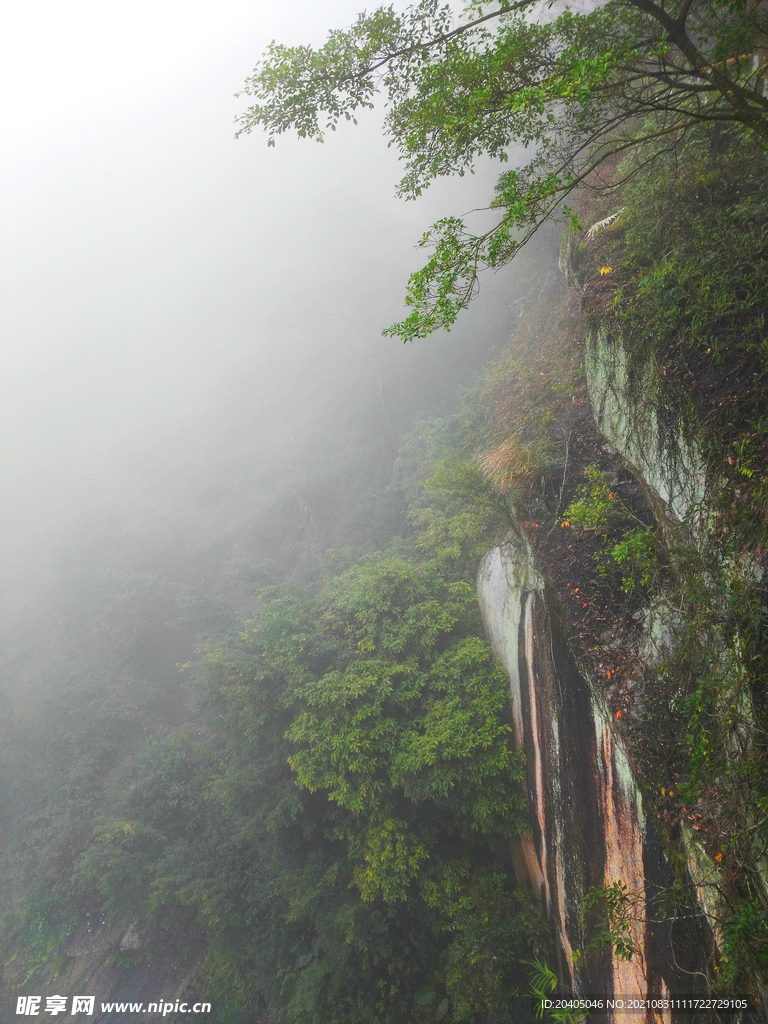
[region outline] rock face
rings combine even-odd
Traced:
[[[706,484],[705,467],[700,440],[690,425],[699,423],[695,408],[685,417],[679,403],[684,397],[678,394],[676,403],[664,400],[660,377],[664,373],[656,365],[652,356],[631,359],[620,334],[612,334],[602,327],[595,327],[586,334],[585,369],[590,401],[597,427],[633,471],[644,487],[657,513],[670,515],[677,522],[693,519],[703,502]],[[689,425],[687,432],[683,428],[683,422]]]
[[[596,426],[642,485],[662,532],[671,540],[682,530],[701,549],[707,542],[707,500],[720,486],[716,480],[708,480],[699,415],[689,395],[682,388],[663,387],[664,369],[658,366],[650,352],[639,354],[631,351],[620,331],[593,323],[585,338],[585,372],[591,407]],[[684,826],[681,837],[688,870],[705,916],[711,920],[721,917],[718,876],[695,834]],[[730,681],[732,700],[738,706],[741,732],[733,737],[734,749],[747,749],[753,743],[754,704],[743,676],[744,668],[732,655],[731,640],[719,638],[720,673]],[[663,660],[676,643],[677,616],[660,595],[646,613],[644,661],[651,663]],[[749,853],[751,869],[759,880],[763,905],[768,905],[768,861],[763,844],[754,843]],[[747,579],[759,571],[747,554],[739,560],[721,561],[731,579]],[[768,997],[762,992],[763,1006],[768,1005]]]
[[[74,994],[92,995],[98,993],[93,1015],[72,1017],[69,1013],[54,1018],[64,1024],[88,1019],[93,1024],[111,1024],[117,1020],[140,1019],[148,1024],[155,1024],[164,1019],[163,1013],[123,1014],[102,1010],[102,1003],[119,1003],[123,1002],[173,1004],[188,992],[193,992],[205,951],[205,944],[197,934],[157,924],[141,929],[137,920],[127,925],[111,925],[95,913],[91,924],[83,922],[76,926],[62,948],[57,972],[49,962],[27,977],[19,988],[7,984],[1,993],[0,1006],[8,1008],[9,1017],[0,1016],[4,1023],[12,1018],[18,994],[67,993],[69,1008]],[[46,1019],[42,1009],[37,1019]]]
[[[482,613],[492,647],[510,676],[516,742],[527,754],[527,785],[531,831],[515,851],[517,874],[534,889],[551,924],[558,952],[561,982],[575,993],[626,997],[704,991],[696,975],[704,966],[709,944],[704,923],[688,920],[684,924],[648,920],[647,907],[661,888],[671,885],[672,875],[654,830],[644,817],[641,795],[632,776],[624,747],[595,688],[585,679],[566,643],[561,638],[530,550],[510,544],[493,549],[484,559],[479,576],[479,594]],[[583,955],[592,933],[582,900],[590,888],[619,882],[626,886],[628,897],[624,934],[635,950],[629,960],[614,955],[609,946]],[[646,1020],[646,1013],[621,1014],[620,1021]]]

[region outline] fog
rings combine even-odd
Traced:
[[[319,437],[351,396],[381,389],[381,373],[407,378],[412,364],[440,346],[440,339],[406,347],[379,332],[401,314],[405,281],[421,257],[412,247],[428,223],[447,212],[462,212],[477,203],[479,179],[438,183],[422,201],[407,204],[393,195],[401,167],[382,139],[380,111],[366,114],[357,128],[345,125],[324,145],[283,137],[274,150],[257,134],[234,140],[234,120],[248,100],[234,95],[270,40],[322,43],[328,28],[350,24],[361,5],[355,0],[332,2],[140,2],[129,7],[82,2],[17,6],[8,12],[3,46],[2,277],[3,282],[2,481],[3,612],[10,621],[47,587],[47,568],[63,543],[105,516],[117,533],[154,517],[176,532],[194,520],[197,531],[230,532],[298,454]],[[509,294],[506,284],[491,276],[484,284],[482,302],[451,341],[471,347],[507,331]],[[216,504],[237,478],[237,496]]]
[[[204,926],[179,917],[180,960],[165,947],[165,923],[124,973],[121,935],[111,938],[100,868],[91,887],[81,874],[106,822],[134,821],[130,803],[147,777],[188,740],[205,752],[221,742],[198,670],[202,650],[237,645],[243,619],[258,613],[265,581],[315,591],[325,576],[372,552],[414,550],[404,490],[396,487],[398,450],[414,427],[448,439],[453,428],[433,423],[457,410],[460,392],[508,339],[523,284],[519,269],[485,277],[478,301],[451,333],[405,346],[380,332],[403,316],[406,280],[425,258],[414,246],[434,219],[487,204],[494,169],[437,184],[418,202],[405,203],[394,195],[403,168],[382,137],[382,109],[341,127],[324,145],[283,136],[272,149],[258,133],[235,140],[236,120],[248,101],[235,95],[271,40],[321,44],[329,28],[351,24],[360,1],[141,0],[129,6],[45,1],[8,10],[2,44],[2,359],[0,408],[0,944],[14,984],[26,984],[41,934],[72,968],[72,991],[83,991],[78,966],[86,962],[90,992],[174,989],[174,970],[197,972]],[[193,848],[207,826],[195,818]]]

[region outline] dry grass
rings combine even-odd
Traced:
[[[530,494],[545,484],[545,464],[539,452],[530,446],[523,443],[515,436],[511,436],[496,448],[478,457],[479,464],[485,476],[491,483],[497,494],[504,494],[514,488]]]

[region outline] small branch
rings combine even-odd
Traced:
[[[683,0],[682,7],[677,19],[676,19],[681,29],[684,29],[691,6],[692,6],[693,0]]]
[[[558,515],[562,504],[563,496],[566,483],[569,464],[569,448],[571,433],[571,427],[567,431],[562,427],[560,427],[565,445],[565,461],[562,480],[558,499],[558,503],[554,515]]]
[[[451,31],[437,36],[425,43],[414,44],[383,55],[378,61],[359,72],[345,81],[355,81],[375,72],[396,58],[428,50],[474,28],[483,23],[499,17],[504,14],[524,9],[533,5],[539,0],[517,0],[515,2],[456,28]]]

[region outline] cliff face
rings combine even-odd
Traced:
[[[86,921],[75,927],[61,947],[56,958],[42,964],[18,986],[10,985],[0,993],[0,1004],[11,1018],[15,1012],[17,995],[65,993],[70,997],[75,994],[96,995],[92,1024],[108,1024],[112,1021],[138,1019],[135,1012],[102,1009],[104,1004],[158,1004],[166,1010],[157,1014],[147,1011],[139,1016],[149,1024],[166,1019],[171,1007],[189,999],[190,1006],[199,999],[200,985],[197,980],[206,945],[192,928],[186,933],[177,927],[145,926],[136,920],[126,924],[111,924],[95,911]],[[66,1013],[57,1019],[66,1022],[77,1019]]]
[[[658,518],[669,517],[675,522],[690,520],[703,503],[706,490],[706,475],[700,435],[696,428],[698,417],[689,398],[678,391],[676,404],[661,398],[660,378],[664,375],[664,368],[657,365],[651,353],[640,359],[631,359],[621,335],[597,326],[587,332],[585,344],[585,367],[588,392],[596,426],[616,450],[644,488]]]
[[[659,891],[673,883],[670,869],[652,825],[645,819],[641,794],[635,782],[622,741],[615,733],[599,694],[581,672],[559,629],[530,550],[506,544],[492,550],[485,558],[479,576],[480,604],[491,644],[510,676],[516,742],[525,750],[531,834],[515,850],[517,874],[534,889],[555,933],[561,981],[575,993],[630,996],[702,991],[695,975],[703,968],[708,944],[703,923],[651,920],[648,909]],[[585,922],[584,898],[592,887],[611,886],[622,882],[628,892],[622,938],[633,951],[629,960],[615,955],[608,946],[583,956],[592,934],[588,917]]]
[[[616,713],[609,712],[603,691],[582,659],[581,645],[567,642],[559,604],[543,580],[534,550],[527,542],[517,541],[493,549],[484,559],[479,576],[479,595],[483,617],[493,649],[510,675],[516,741],[525,751],[531,833],[516,850],[516,870],[540,898],[556,939],[561,984],[572,992],[647,996],[707,991],[705,977],[714,946],[711,928],[713,887],[703,876],[712,866],[688,828],[682,827],[681,855],[699,896],[700,913],[678,922],[656,910],[660,894],[674,884],[673,873],[651,819],[644,812],[644,801]],[[663,399],[658,377],[664,372],[650,359],[632,364],[620,338],[598,328],[586,338],[585,366],[590,405],[597,430],[641,486],[661,532],[668,537],[681,529],[692,538],[705,528],[701,512],[706,493],[705,464],[693,417],[683,401],[676,406]],[[638,678],[663,645],[674,644],[675,626],[662,601],[644,610],[644,638],[635,654]],[[595,922],[585,911],[589,891],[602,886],[604,895],[617,884],[624,887],[613,922],[616,929],[613,940],[594,946]]]

